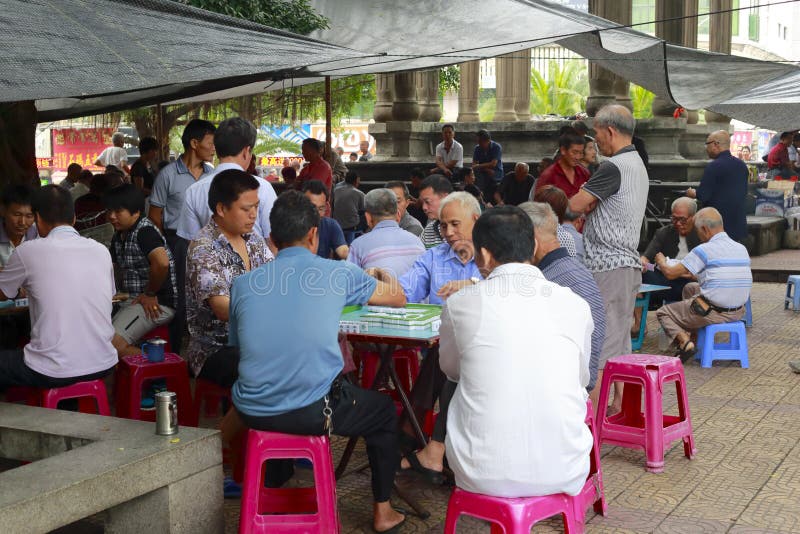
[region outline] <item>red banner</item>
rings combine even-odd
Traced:
[[[115,130],[111,128],[84,128],[80,129],[71,128],[53,129],[51,133],[52,137],[52,164],[51,169],[64,172],[71,163],[76,163],[89,170],[97,172],[103,170],[103,168],[95,166],[94,162],[103,150],[112,144],[111,137]]]

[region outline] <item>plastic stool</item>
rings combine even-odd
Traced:
[[[127,356],[120,359],[116,371],[116,404],[117,416],[132,419],[150,421],[155,421],[155,410],[144,411],[140,410],[143,383],[156,379],[166,379],[167,388],[177,394],[178,410],[178,419],[180,424],[186,426],[196,426],[197,422],[194,417],[195,411],[190,389],[187,363],[176,354],[166,352],[164,362],[151,362],[143,355]]]
[[[329,441],[326,436],[303,436],[251,430],[247,434],[246,457],[246,467],[242,489],[239,534],[264,533],[296,533],[301,532],[340,533],[337,509],[335,480]],[[303,458],[312,461],[315,487],[311,488],[264,488],[264,461],[271,459],[290,459]]]
[[[750,297],[749,297],[745,304],[745,314],[742,320],[745,324],[746,327],[752,327],[753,325],[752,306]]]
[[[571,496],[563,493],[537,497],[524,498],[502,498],[473,493],[457,488],[453,492],[448,503],[444,533],[454,534],[459,516],[463,514],[479,518],[492,523],[492,534],[528,534],[536,522],[560,513],[564,519],[565,531],[570,534],[583,533],[586,511],[589,505],[593,504],[595,512],[605,515],[607,511],[602,484],[602,472],[600,466],[599,445],[594,427],[593,407],[588,400],[586,420],[593,437],[590,474],[579,495]]]
[[[393,358],[401,384],[400,385],[406,392],[410,392],[411,388],[419,373],[419,353],[417,349],[398,349],[393,354]],[[370,389],[378,370],[380,362],[379,353],[371,351],[359,351],[363,366],[361,380],[361,387],[365,389]]]
[[[647,471],[657,473],[663,471],[665,451],[674,440],[683,439],[685,456],[691,459],[696,452],[693,435],[683,367],[679,358],[667,356],[630,354],[609,359],[604,370],[599,400],[598,437],[600,442],[631,448],[644,449],[646,456]],[[664,415],[662,407],[662,392],[667,382],[676,382],[679,416]],[[621,412],[608,418],[605,414],[605,408],[608,404],[611,385],[615,382],[624,382]],[[644,412],[641,411],[642,388],[644,388],[645,400]]]
[[[800,275],[790,275],[787,280],[786,295],[784,301],[784,309],[788,309],[789,303],[792,303],[792,308],[795,312],[800,311]],[[794,286],[794,291],[791,290]]]
[[[111,415],[105,383],[100,379],[90,381],[80,382],[59,388],[41,389],[30,387],[15,386],[6,390],[6,402],[18,402],[23,401],[30,406],[39,406],[56,410],[60,401],[70,399],[79,399],[78,407],[80,412],[107,416]]]
[[[208,418],[215,417],[219,414],[218,410],[223,400],[227,401],[230,406],[231,399],[231,392],[230,388],[226,388],[202,378],[195,378],[194,400],[195,418],[199,421],[200,411],[204,404],[205,407],[204,416]]]
[[[633,350],[637,351],[641,349],[645,336],[647,314],[648,312],[650,296],[650,292],[644,292],[642,297],[637,297],[635,300],[635,309],[641,307],[642,311],[639,330],[637,337],[631,339],[632,349]]]
[[[747,336],[745,326],[741,320],[736,322],[708,325],[698,330],[697,341],[697,353],[694,358],[699,359],[703,368],[711,368],[714,360],[740,360],[741,367],[745,369],[749,368]],[[715,343],[715,336],[719,333],[729,333],[730,338],[728,343]]]
[[[106,388],[103,380],[98,379],[93,381],[79,382],[68,386],[57,388],[45,389],[41,391],[41,404],[45,408],[57,409],[58,403],[63,400],[70,399],[79,399],[79,410],[84,413],[93,413],[95,408],[89,399],[94,399],[96,403],[96,413],[100,415],[111,416]]]

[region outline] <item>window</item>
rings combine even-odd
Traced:
[[[632,0],[632,22],[634,29],[646,33],[655,34],[655,23],[641,24],[655,19],[655,0]]]

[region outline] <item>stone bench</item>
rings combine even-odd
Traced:
[[[156,436],[154,423],[136,421],[11,404],[0,403],[0,457],[32,462],[0,473],[0,529],[5,533],[29,533],[46,532],[104,511],[105,533],[220,533],[224,531],[221,446],[219,432],[214,430],[182,427],[176,436]]]
[[[782,217],[771,217],[748,215],[747,220],[748,233],[751,240],[751,246],[748,246],[751,256],[759,256],[782,248],[783,236],[786,226],[786,220]]]

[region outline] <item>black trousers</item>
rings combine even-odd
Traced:
[[[175,267],[176,277],[177,305],[173,319],[169,325],[170,341],[173,352],[180,353],[181,347],[186,326],[186,284],[185,286],[186,263],[189,241],[182,238],[177,235],[174,230],[167,230],[163,233],[172,253]]]
[[[210,381],[220,386],[228,388],[232,387],[238,376],[239,352],[238,347],[225,347],[210,355],[205,361],[197,377]]]
[[[659,271],[648,271],[642,274],[642,283],[666,286],[670,286],[670,290],[651,292],[650,296],[649,307],[650,310],[658,309],[667,301],[674,302],[683,300],[682,294],[684,286],[692,280],[682,278],[678,278],[673,280],[669,280]]]
[[[107,375],[113,370],[114,366],[106,370],[94,374],[62,378],[49,377],[31,369],[24,363],[24,354],[22,349],[15,349],[11,350],[0,350],[0,393],[13,386],[23,386],[39,388],[55,388],[67,386],[79,382],[100,379]]]
[[[457,383],[447,379],[443,385],[439,395],[439,411],[433,431],[431,435],[431,439],[440,443],[444,443],[446,435],[447,416],[450,402],[457,386]]]
[[[399,465],[396,412],[391,398],[385,394],[360,388],[342,379],[337,379],[329,393],[330,405],[333,411],[332,420],[332,433],[339,436],[365,438],[367,455],[372,474],[372,491],[375,502],[385,502],[389,500],[393,485],[395,472]],[[240,418],[249,428],[301,435],[325,435],[323,412],[324,399],[320,399],[308,406],[279,415],[266,417],[250,416],[239,411]],[[270,487],[281,487],[293,474],[293,460],[269,460],[267,464],[265,486]]]

